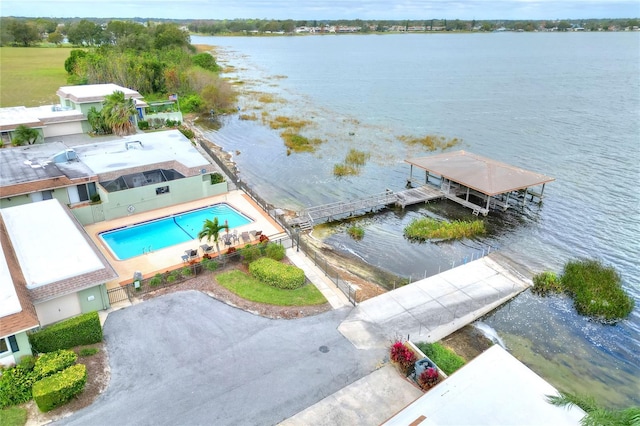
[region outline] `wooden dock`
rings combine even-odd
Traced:
[[[309,230],[313,227],[313,223],[319,220],[326,219],[331,220],[336,217],[347,215],[353,215],[359,213],[363,214],[368,211],[389,205],[394,204],[403,208],[407,206],[436,199],[442,198],[446,195],[437,188],[430,185],[426,185],[418,188],[413,188],[397,192],[389,190],[381,193],[354,200],[343,202],[338,202],[311,207],[300,212],[297,218],[290,223],[298,226],[303,230]]]

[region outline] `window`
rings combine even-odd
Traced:
[[[2,143],[2,145],[11,145],[11,134],[8,132],[0,132],[0,139]]]
[[[3,353],[8,351],[8,346],[5,338],[1,338],[3,339],[0,339],[0,353]]]
[[[169,190],[169,186],[162,186],[164,187],[160,187],[156,188],[156,195],[158,195],[167,193],[171,192]]]

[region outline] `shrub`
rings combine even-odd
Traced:
[[[264,244],[268,243],[269,239],[267,235],[261,234],[259,237],[259,243],[263,243]]]
[[[166,279],[168,283],[173,283],[179,279],[180,275],[178,271],[172,271],[167,275]]]
[[[364,236],[365,231],[362,227],[354,226],[350,226],[352,227],[348,228],[347,232],[350,237],[355,240],[361,240]]]
[[[217,270],[219,266],[218,262],[212,259],[203,259],[202,264],[205,269],[209,271],[213,271]]]
[[[36,361],[34,371],[38,379],[41,379],[63,370],[69,367],[75,363],[77,359],[76,353],[70,350],[61,349],[57,351],[42,354]]]
[[[624,318],[630,314],[634,306],[634,301],[623,289],[621,285],[621,278],[612,267],[606,267],[596,260],[569,261],[565,266],[561,280],[564,290],[573,297],[576,310],[581,314],[590,316],[608,322],[612,322]]]
[[[225,181],[224,176],[220,173],[216,172],[210,175],[211,183],[212,185],[224,182]]]
[[[30,369],[17,364],[17,366],[8,368],[2,371],[2,376],[0,376],[0,409],[10,406],[21,404],[31,399],[31,391],[32,385],[36,382],[37,378],[36,374]]]
[[[193,140],[195,136],[195,133],[190,129],[186,127],[182,126],[181,125],[178,129],[184,136],[191,140]]]
[[[92,356],[98,353],[100,349],[96,348],[83,348],[79,350],[79,356],[84,357],[88,356]]]
[[[156,275],[149,280],[149,284],[151,287],[155,287],[163,283],[163,277],[160,273],[156,273]]]
[[[193,273],[192,269],[190,267],[186,266],[181,269],[181,275],[184,277],[188,277],[192,275]]]
[[[151,127],[150,126],[148,121],[140,120],[139,122],[138,120],[138,125],[139,129],[145,131],[143,130],[147,130]]]
[[[541,296],[545,296],[551,293],[561,293],[563,290],[561,281],[555,273],[547,271],[541,273],[534,276],[533,281],[534,285],[532,289],[532,292]]]
[[[201,110],[205,105],[205,103],[201,97],[196,94],[192,94],[194,95],[189,95],[184,97],[180,99],[180,108],[182,112],[187,113],[197,112]]]
[[[64,404],[83,390],[86,383],[87,374],[85,365],[81,364],[76,364],[60,372],[39,381],[34,384],[32,393],[35,401],[41,411],[46,412]]]
[[[451,374],[457,370],[465,364],[465,360],[449,349],[438,343],[418,343],[416,346],[430,359],[447,375]]]
[[[273,243],[268,243],[265,248],[265,253],[267,257],[277,261],[281,260],[285,257],[286,251],[285,247],[279,244]]]
[[[61,349],[68,349],[75,346],[91,344],[101,342],[103,338],[102,329],[99,318],[98,313],[94,311],[61,322],[29,335],[29,340],[33,350],[39,353],[52,352]]]
[[[34,368],[36,363],[36,359],[37,358],[32,355],[24,355],[26,356],[22,356],[20,360],[18,365],[25,369],[29,370],[27,371],[32,371]]]
[[[401,370],[407,376],[416,362],[416,356],[414,352],[410,349],[401,341],[397,341],[392,344],[390,351],[390,358],[392,362],[397,363]]]
[[[422,389],[426,390],[434,386],[438,383],[439,379],[439,374],[437,370],[433,367],[429,367],[423,371],[418,378],[418,384]]]
[[[248,264],[249,263],[253,262],[258,259],[262,256],[262,254],[258,246],[248,244],[243,248],[241,252],[243,259],[244,262]]]
[[[254,278],[268,285],[282,289],[296,289],[302,287],[305,282],[305,276],[303,270],[295,266],[283,264],[273,259],[267,258],[262,258],[252,262],[249,266],[249,271]]]

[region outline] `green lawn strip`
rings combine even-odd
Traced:
[[[27,417],[27,413],[26,409],[19,407],[11,407],[0,410],[0,425],[7,426],[22,426],[26,423]]]
[[[416,346],[447,375],[450,375],[465,364],[465,360],[449,349],[438,343],[418,343]]]
[[[55,94],[58,88],[67,84],[67,74],[64,68],[64,62],[69,56],[70,48],[0,47],[0,94],[0,107],[23,106],[31,107],[35,106],[59,103],[59,99]]]
[[[292,290],[278,289],[265,284],[240,271],[231,271],[218,274],[215,277],[218,283],[239,296],[247,300],[262,303],[280,306],[295,306],[318,305],[326,303],[327,301],[320,291],[313,284],[308,284],[298,289]]]

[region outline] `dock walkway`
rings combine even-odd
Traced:
[[[315,221],[332,218],[344,215],[350,215],[393,204],[402,207],[445,197],[445,194],[436,187],[429,185],[425,185],[417,188],[412,188],[397,192],[389,190],[384,192],[349,201],[331,203],[312,207],[299,212],[298,217],[291,223],[299,226],[304,230],[311,229]]]

